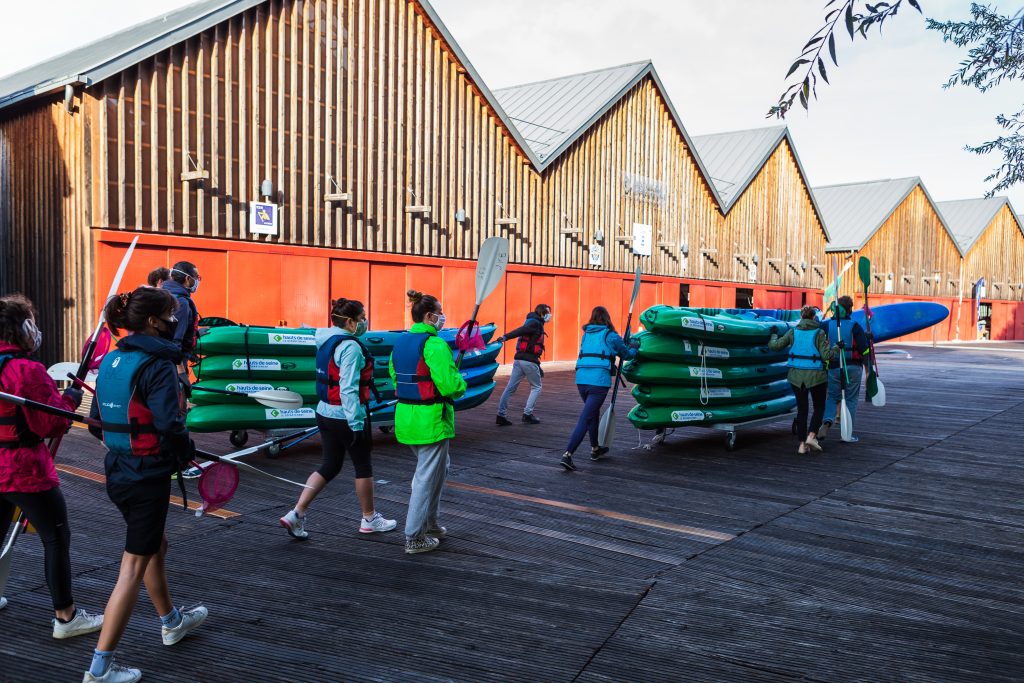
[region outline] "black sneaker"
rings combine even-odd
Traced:
[[[596,449],[592,449],[591,454],[591,460],[596,461],[600,460],[603,456],[609,452],[609,447],[600,447]]]
[[[540,424],[540,420],[531,414],[524,414],[522,417],[522,422],[528,424]]]
[[[509,426],[514,424],[504,416],[500,415],[496,415],[496,425],[501,427],[505,426]]]
[[[566,452],[562,457],[560,461],[561,466],[567,471],[574,471],[577,469],[573,462],[572,457],[570,453]]]

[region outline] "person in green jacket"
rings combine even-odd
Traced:
[[[395,434],[398,441],[409,446],[418,460],[413,479],[405,528],[406,554],[428,552],[437,548],[447,529],[438,523],[439,503],[450,462],[449,442],[455,436],[454,419],[454,401],[465,393],[467,385],[454,362],[452,350],[437,334],[445,325],[445,316],[440,302],[435,297],[410,289],[407,294],[411,304],[411,315],[414,323],[408,333],[400,336],[393,349],[389,365],[390,374],[396,389]]]
[[[816,437],[821,426],[826,398],[827,382],[827,363],[838,354],[843,346],[842,342],[830,348],[827,334],[820,328],[816,318],[817,310],[811,306],[804,306],[801,310],[801,318],[795,329],[790,329],[780,338],[777,328],[773,328],[769,346],[775,352],[789,347],[788,378],[797,400],[797,435],[801,438],[797,453],[804,454],[810,449],[819,453],[822,449]],[[813,401],[813,412],[808,426],[809,398]]]

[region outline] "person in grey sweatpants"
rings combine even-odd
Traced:
[[[533,415],[534,409],[542,390],[543,371],[540,365],[540,358],[544,351],[546,335],[544,325],[551,320],[551,307],[546,304],[539,304],[527,317],[524,324],[498,337],[497,341],[503,343],[508,340],[518,338],[511,377],[500,399],[495,423],[499,426],[508,426],[513,423],[507,418],[508,405],[511,397],[517,390],[524,377],[531,384],[531,390],[523,411],[522,421],[527,424],[537,424],[541,421]]]
[[[413,477],[405,527],[406,538],[416,538],[425,534],[439,538],[445,537],[446,529],[437,524],[440,498],[450,465],[449,448],[450,439],[446,439],[435,443],[420,445],[409,445],[417,458],[417,466]]]

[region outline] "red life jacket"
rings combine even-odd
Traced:
[[[0,447],[10,449],[32,447],[41,442],[40,438],[29,429],[21,407],[7,402],[0,402]],[[26,358],[27,354],[20,353],[16,354],[10,353],[0,354],[0,377],[6,363],[13,358]]]
[[[364,365],[360,372],[359,381],[359,401],[366,406],[374,398],[381,400],[373,382],[374,360],[368,349],[355,337],[343,334],[337,334],[330,338],[318,348],[316,361],[317,393],[319,399],[331,405],[341,406],[340,379],[340,369],[335,361],[335,352],[338,345],[346,341],[353,341],[360,347],[364,360]]]
[[[539,357],[544,353],[546,333],[542,330],[539,334],[531,335],[526,335],[520,336],[515,347],[517,353],[527,353]]]

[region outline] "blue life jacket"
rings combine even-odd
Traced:
[[[849,318],[845,318],[841,321],[840,332],[844,346],[843,350],[847,363],[855,363],[860,364],[862,356],[858,349],[855,348],[855,344],[853,338],[853,328],[856,323]],[[825,324],[825,328],[827,332],[830,345],[835,345],[838,339],[837,330],[837,323],[834,318],[828,320]]]
[[[608,337],[613,330],[607,329],[603,331],[585,332],[582,339],[579,353],[575,368],[579,370],[585,368],[594,368],[607,370],[611,375],[614,371],[616,356],[613,349],[608,346]]]
[[[398,402],[403,404],[424,405],[452,402],[442,397],[431,377],[430,372],[423,355],[424,347],[431,335],[426,333],[407,333],[399,336],[394,345],[391,358],[395,374],[395,391]]]
[[[0,402],[0,448],[7,448],[11,449],[33,447],[41,442],[40,438],[29,429],[21,407],[7,402]],[[8,353],[0,354],[0,376],[7,362],[14,358],[24,358],[28,356],[23,353]]]
[[[367,348],[355,336],[339,333],[329,338],[318,347],[316,358],[316,390],[319,400],[332,405],[341,405],[340,390],[340,369],[334,359],[336,348],[345,341],[354,341],[361,350],[365,362],[359,377],[359,401],[364,404],[369,404],[373,395],[379,402],[380,397],[373,380],[374,358]]]
[[[793,329],[794,340],[790,350],[787,364],[789,368],[815,370],[824,370],[824,361],[817,348],[814,341],[820,329]]]
[[[146,352],[137,350],[127,351],[116,349],[107,354],[102,361],[96,386],[96,395],[104,443],[110,452],[116,455],[131,455],[141,457],[160,455],[160,439],[154,424],[153,414],[137,394],[137,381],[142,370],[157,359]]]

